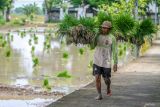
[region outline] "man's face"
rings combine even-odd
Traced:
[[[102,28],[102,33],[106,34],[107,33],[109,32],[109,28],[107,27],[102,27],[101,30]]]

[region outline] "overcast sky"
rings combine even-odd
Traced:
[[[35,2],[39,7],[41,7],[44,0],[15,0],[14,4],[14,8],[24,6],[22,5],[30,4]]]

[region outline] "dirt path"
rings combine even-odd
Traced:
[[[121,68],[120,68],[118,72],[112,74],[112,91],[113,95],[110,97],[106,96],[105,90],[106,88],[103,82],[102,88],[103,86],[103,100],[99,101],[94,100],[94,97],[97,95],[94,82],[87,86],[68,95],[64,97],[56,102],[49,105],[48,107],[160,107],[160,38],[158,38],[158,39],[154,41],[153,47],[143,56],[132,62]]]

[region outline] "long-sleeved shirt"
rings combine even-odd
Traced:
[[[94,64],[98,65],[98,66],[107,68],[111,68],[112,62],[112,57],[115,65],[116,63],[117,65],[117,56],[116,43],[116,39],[113,37],[115,36],[113,36],[109,34],[110,35],[99,35],[96,40],[95,43],[96,41],[96,46],[94,56]]]

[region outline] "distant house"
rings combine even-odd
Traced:
[[[73,7],[71,4],[70,7],[64,12],[62,8],[53,8],[50,12],[51,16],[50,14],[50,18],[47,18],[46,16],[46,20],[49,19],[51,19],[51,21],[59,21],[63,19],[66,13],[67,14],[71,15],[79,19],[81,17],[92,17],[96,15],[98,10],[95,9],[90,7],[91,6],[87,5],[84,8],[80,7]],[[159,18],[160,18],[159,12],[158,11],[158,7],[156,7],[155,3],[151,3],[153,4],[149,4],[148,7],[147,15],[146,16],[140,15],[139,14],[139,19],[145,19],[146,17],[150,17],[154,23],[155,23],[159,24],[160,22]],[[66,2],[70,1],[68,0],[64,1]]]
[[[58,8],[54,8],[50,11],[50,15],[51,14],[49,19],[52,19],[54,21],[58,21],[59,19],[60,13],[60,9]]]
[[[160,23],[159,20],[160,22],[159,17],[160,19],[159,13],[158,6],[156,6],[156,5],[153,1],[153,3],[148,5],[147,16],[147,17],[151,18],[154,23],[159,24]]]
[[[58,21],[63,19],[65,14],[68,14],[73,16],[77,18],[84,17],[92,17],[96,15],[97,13],[98,12],[94,9],[88,6],[87,6],[83,8],[77,7],[70,7],[64,12],[62,8],[54,8],[50,11],[50,15],[51,14],[49,19],[53,19],[50,21]]]

